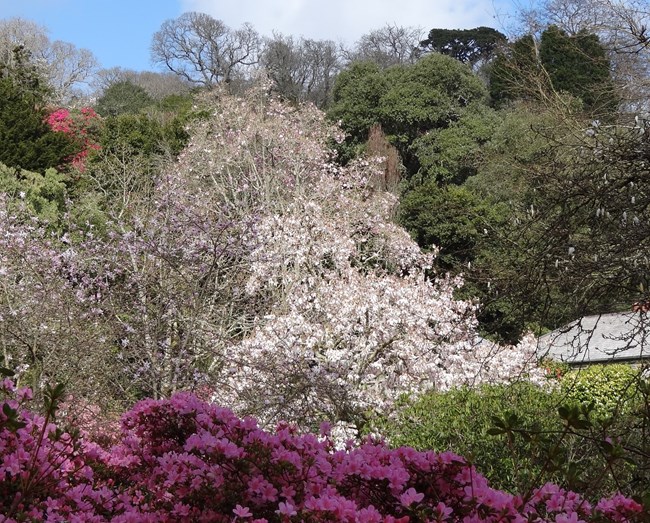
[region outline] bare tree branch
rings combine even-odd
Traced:
[[[260,41],[258,33],[248,24],[237,30],[230,29],[223,22],[203,13],[188,12],[175,19],[166,21],[154,35],[151,47],[152,62],[162,65],[179,76],[192,83],[209,87],[222,82],[231,82],[237,75],[244,74],[247,68],[257,63],[259,59]]]

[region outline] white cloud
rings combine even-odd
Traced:
[[[246,22],[251,23],[261,34],[270,36],[273,30],[289,35],[354,43],[361,35],[388,24],[420,27],[426,32],[432,28],[471,28],[483,25],[499,28],[494,16],[494,5],[492,0],[286,0],[240,0],[236,2],[229,0],[181,0],[183,11],[197,11],[206,13],[225,22],[228,26],[235,28]]]

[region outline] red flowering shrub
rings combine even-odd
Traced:
[[[490,488],[485,479],[462,458],[450,453],[419,452],[407,447],[391,450],[380,442],[369,440],[357,447],[350,445],[344,450],[336,450],[324,426],[321,435],[299,434],[293,426],[282,425],[273,433],[262,431],[253,419],[239,419],[228,410],[199,400],[190,394],[180,393],[165,401],[144,400],[123,416],[121,441],[108,452],[56,429],[47,419],[30,413],[21,403],[29,397],[29,390],[16,391],[7,380],[3,389],[10,397],[1,403],[0,424],[0,511],[0,522],[39,521],[189,522],[194,521],[232,522],[339,521],[381,522],[436,521],[463,522],[642,522],[642,506],[620,495],[602,500],[593,506],[577,494],[549,484],[533,492],[527,499]]]
[[[86,159],[91,150],[100,150],[98,142],[98,136],[100,117],[92,108],[85,107],[77,111],[73,111],[63,108],[58,109],[50,114],[47,119],[47,123],[53,131],[65,133],[73,138],[78,144],[80,150],[70,158],[69,157],[68,162],[72,167],[84,172]]]

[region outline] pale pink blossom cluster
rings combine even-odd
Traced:
[[[69,261],[77,255],[74,247],[63,243],[41,223],[22,214],[18,208],[9,205],[4,195],[0,195],[0,338],[3,349],[4,366],[22,370],[22,377],[38,391],[48,381],[44,369],[51,376],[77,376],[79,393],[91,398],[103,388],[105,375],[113,370],[110,360],[110,345],[106,343],[107,335],[97,301],[85,291],[84,286],[90,279],[71,275],[68,271]],[[97,373],[98,368],[104,369],[104,373]]]
[[[517,347],[502,347],[477,339],[475,305],[453,298],[461,280],[430,274],[433,253],[423,253],[405,231],[392,222],[397,202],[395,195],[379,190],[370,182],[381,167],[379,159],[360,159],[344,167],[330,163],[326,128],[310,107],[288,113],[271,100],[265,111],[236,107],[234,117],[222,105],[215,121],[204,124],[227,153],[212,156],[216,163],[204,170],[223,183],[223,173],[239,164],[242,176],[275,198],[250,197],[257,219],[245,241],[248,248],[244,289],[258,308],[242,338],[226,345],[222,374],[216,378],[214,401],[234,407],[237,412],[256,415],[267,427],[282,419],[313,428],[324,419],[359,428],[373,412],[387,413],[400,395],[419,393],[432,388],[445,389],[461,385],[544,376],[536,366],[534,343],[527,342]],[[241,143],[268,143],[268,148],[250,147],[246,152],[260,164],[255,172],[242,167]],[[218,130],[239,121],[239,127],[229,147]],[[195,143],[187,152],[186,162],[197,148]],[[287,182],[286,173],[300,173]],[[274,152],[277,143],[286,154]],[[275,120],[268,133],[270,114]]]

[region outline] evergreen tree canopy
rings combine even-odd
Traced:
[[[490,89],[493,100],[497,103],[514,99],[529,99],[538,100],[546,98],[550,93],[566,93],[581,100],[586,111],[596,116],[611,114],[617,107],[618,101],[611,75],[610,63],[597,35],[582,31],[575,35],[569,35],[555,26],[550,26],[542,33],[540,42],[536,43],[532,36],[528,35],[514,42],[507,51],[496,60],[491,72]]]
[[[586,108],[598,111],[610,112],[616,109],[616,98],[613,93],[613,86],[610,75],[610,63],[597,35],[589,33],[583,30],[574,36],[570,36],[555,26],[550,26],[542,35],[540,49],[540,59],[548,74],[554,89],[558,91],[565,91],[582,100]]]
[[[103,95],[98,101],[96,107],[97,112],[103,116],[115,116],[126,113],[135,114],[154,103],[154,101],[144,88],[129,81],[120,81],[109,86]]]
[[[420,46],[423,50],[434,51],[454,58],[462,62],[473,65],[481,61],[488,61],[493,55],[499,45],[505,44],[507,39],[501,32],[489,27],[479,27],[465,30],[457,29],[453,30],[436,28],[430,30],[427,39],[420,42]]]
[[[431,53],[412,65],[398,65],[382,70],[378,65],[366,62],[353,64],[350,68],[339,75],[334,90],[334,100],[329,113],[330,118],[342,121],[342,126],[349,134],[348,143],[359,144],[364,143],[373,124],[380,124],[390,141],[399,151],[410,176],[418,171],[420,165],[411,148],[414,140],[433,129],[445,128],[460,118],[465,108],[475,102],[479,103],[486,98],[486,90],[482,82],[468,67],[449,57]]]
[[[20,47],[15,49],[15,65],[0,64],[0,162],[10,167],[18,167],[32,171],[40,171],[61,165],[64,159],[77,152],[77,145],[65,134],[52,131],[45,121],[47,114],[44,101],[47,89],[29,62],[29,55]]]

